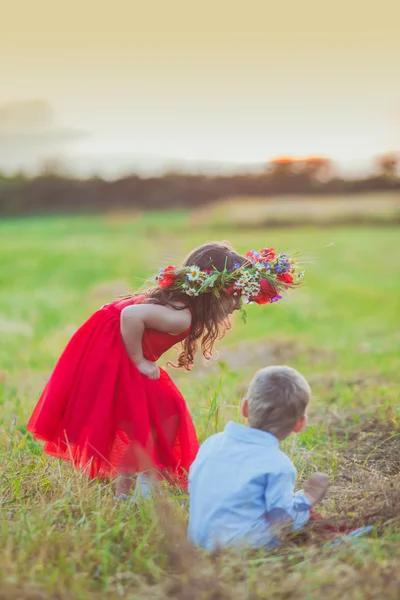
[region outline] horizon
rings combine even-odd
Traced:
[[[163,157],[159,155],[146,155],[127,152],[119,152],[109,153],[105,152],[59,151],[49,151],[44,150],[42,155],[39,149],[30,155],[27,151],[21,160],[21,153],[11,154],[2,154],[0,148],[0,171],[7,175],[12,175],[18,173],[25,173],[30,176],[35,176],[46,170],[62,173],[79,178],[98,176],[108,179],[113,179],[133,174],[141,176],[162,176],[169,173],[216,175],[255,174],[264,172],[268,164],[287,156],[269,156],[262,160],[249,162],[243,161],[231,161],[221,158],[220,160],[194,159],[179,157]],[[387,153],[383,153],[344,160],[326,156],[332,166],[334,172],[340,177],[361,177],[368,176],[376,170],[379,157]],[[308,160],[308,156],[290,157],[294,160]],[[59,141],[56,146],[60,146]]]

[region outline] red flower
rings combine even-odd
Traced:
[[[292,275],[289,273],[283,273],[285,274],[278,275],[277,279],[282,282],[289,284],[293,284],[294,281]],[[285,286],[286,289],[289,289],[287,288],[289,287]]]
[[[265,248],[259,251],[263,259],[265,259],[269,261],[275,259],[276,257],[275,248]]]
[[[269,303],[270,301],[278,295],[278,291],[267,279],[263,279],[260,284],[260,291],[258,295],[254,298],[254,302],[261,305]]]
[[[162,288],[167,288],[171,286],[175,281],[175,274],[174,276],[175,267],[171,266],[167,266],[164,270],[159,280],[159,286]]]
[[[241,290],[236,288],[235,285],[230,286],[225,292],[228,295],[239,295],[241,294]]]
[[[250,250],[246,252],[244,256],[250,260],[250,262],[255,263],[260,262],[261,260],[261,256],[257,256],[258,253],[254,253],[256,252],[252,250]]]

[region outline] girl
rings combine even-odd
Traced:
[[[178,482],[183,480],[198,451],[196,432],[183,397],[166,372],[155,363],[165,352],[178,343],[183,343],[177,366],[190,370],[199,342],[205,359],[210,357],[216,340],[222,337],[229,325],[229,316],[241,307],[242,299],[262,304],[280,299],[279,290],[296,283],[293,279],[294,265],[283,254],[277,257],[272,249],[240,256],[226,243],[209,243],[190,252],[180,268],[168,267],[160,272],[148,290],[103,306],[75,334],[64,351],[28,423],[28,430],[37,438],[45,441],[44,450],[49,455],[70,461],[76,469],[84,471],[90,478],[119,476],[117,482],[117,495],[122,496],[130,490],[133,474],[153,468]]]

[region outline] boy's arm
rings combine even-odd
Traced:
[[[291,524],[293,529],[299,529],[305,525],[309,519],[312,504],[304,493],[294,494],[295,481],[296,475],[294,470],[286,470],[276,473],[272,473],[268,476],[268,480],[266,492],[266,516],[272,526]]]
[[[316,473],[312,475],[305,485],[305,489],[294,494],[296,474],[295,470],[290,469],[275,473],[269,475],[266,493],[266,497],[267,517],[271,524],[279,524],[292,523],[292,529],[299,529],[305,525],[309,519],[311,509],[315,504],[321,500],[329,484],[329,477],[322,473]]]

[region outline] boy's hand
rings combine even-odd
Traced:
[[[323,473],[316,472],[308,479],[304,486],[304,491],[305,495],[309,501],[313,506],[322,500],[330,484],[330,480],[329,476]]]

